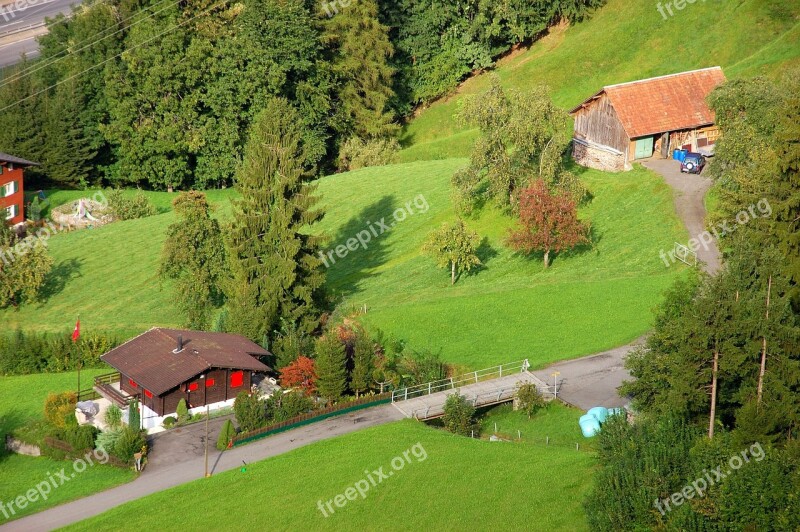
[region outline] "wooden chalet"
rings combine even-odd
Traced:
[[[618,171],[632,169],[631,161],[657,156],[668,158],[674,149],[685,149],[691,151],[711,151],[720,133],[714,123],[714,112],[707,106],[706,99],[713,89],[726,80],[720,67],[708,68],[614,85],[606,86],[569,112],[574,117],[573,158],[581,165],[602,170]]]
[[[242,391],[249,391],[254,373],[270,373],[271,369],[257,358],[270,355],[268,351],[241,335],[233,334],[161,328],[153,328],[102,355],[101,359],[119,372],[119,378],[96,380],[95,390],[113,402],[125,407],[131,398],[138,397],[143,407],[143,417],[158,418],[174,413],[181,398],[185,400],[190,409],[232,401]]]

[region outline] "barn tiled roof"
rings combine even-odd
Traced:
[[[159,328],[153,328],[144,333],[102,355],[101,359],[152,393],[159,395],[187,381],[213,367],[237,369],[263,372],[270,371],[269,367],[257,360],[255,356],[269,355],[269,352],[241,335],[233,334]],[[175,354],[179,336],[183,337],[183,349]]]
[[[707,105],[706,98],[713,89],[725,81],[725,76],[719,66],[607,86],[569,112],[573,113],[589,105],[603,94],[607,95],[629,138],[633,138],[665,132],[698,127],[714,123],[714,113]]]
[[[37,163],[20,158],[0,152],[0,162],[4,162],[11,163],[22,166],[41,166]]]

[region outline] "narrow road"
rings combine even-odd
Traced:
[[[679,162],[671,159],[654,159],[645,160],[642,164],[646,167],[662,175],[667,183],[674,189],[674,203],[676,211],[686,227],[691,238],[707,243],[701,244],[696,251],[699,261],[702,261],[704,270],[712,275],[719,271],[722,265],[721,256],[716,240],[711,237],[704,240],[700,240],[700,235],[706,232],[705,223],[706,211],[704,203],[704,198],[712,184],[711,179],[700,175],[681,173]],[[668,243],[667,251],[672,248],[672,243]]]

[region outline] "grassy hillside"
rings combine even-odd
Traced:
[[[68,528],[72,530],[212,529],[241,530],[264,528],[271,530],[514,530],[587,530],[581,503],[591,481],[594,456],[586,450],[575,451],[574,442],[583,441],[577,423],[578,411],[554,404],[548,411],[530,421],[517,411],[514,422],[531,439],[520,442],[493,443],[455,436],[410,420],[378,427],[304,447],[284,455],[248,465],[246,473],[235,470],[164,491],[130,503]],[[326,518],[318,509],[318,501],[329,501],[379,466],[394,475]],[[400,471],[391,471],[390,462],[418,443],[428,456],[419,462],[414,456]],[[551,446],[539,443],[549,434]],[[511,423],[506,416],[501,423]]]
[[[0,377],[0,441],[4,441],[6,433],[43,417],[43,405],[48,394],[77,389],[77,374],[72,372],[57,374],[48,374],[7,377]],[[12,501],[46,479],[51,474],[67,467],[68,475],[71,468],[71,461],[57,461],[43,457],[37,458],[12,454],[2,449],[0,453],[0,470],[2,474],[0,485],[0,501]],[[134,472],[96,465],[88,468],[73,479],[52,491],[47,500],[37,500],[16,513],[15,517],[26,515],[100,491],[128,481],[134,478]],[[96,375],[106,370],[85,370],[81,372],[83,387]],[[0,526],[5,522],[5,517],[0,513]]]
[[[375,168],[323,178],[318,189],[328,213],[318,230],[329,237],[327,249],[333,250],[384,219],[388,227],[395,211],[408,203],[413,213],[367,244],[329,266],[328,287],[344,307],[367,305],[366,323],[408,340],[413,347],[441,350],[445,359],[477,367],[528,357],[536,364],[592,352],[629,341],[649,329],[651,310],[679,268],[666,269],[657,254],[683,237],[683,230],[672,209],[671,191],[655,175],[644,169],[612,176],[586,169],[582,176],[596,198],[580,214],[592,221],[596,243],[594,248],[557,257],[549,271],[543,271],[539,257],[530,259],[514,255],[502,244],[511,220],[490,209],[467,223],[486,238],[481,254],[485,268],[449,286],[449,276],[420,251],[429,232],[454,216],[450,200],[449,176],[466,161],[457,159]],[[79,313],[84,331],[102,329],[130,336],[155,325],[180,325],[181,318],[174,306],[169,283],[162,284],[155,275],[166,228],[175,218],[168,212],[148,218],[112,224],[106,227],[57,235],[48,244],[56,261],[56,273],[43,302],[1,312],[0,317],[7,326],[43,330],[69,331]],[[215,197],[220,215],[229,215],[228,197]],[[155,204],[168,205],[169,194],[153,193]]]
[[[436,268],[432,260],[419,252],[430,230],[455,217],[450,201],[449,176],[463,161],[447,160],[365,170],[323,179],[320,186],[329,212],[322,227],[331,238],[330,247],[344,243],[373,221],[392,218],[392,211],[423,193],[430,210],[409,216],[390,231],[330,266],[328,285],[340,295],[346,306],[367,306],[366,323],[408,340],[411,346],[440,350],[447,360],[478,367],[528,357],[534,365],[597,351],[630,341],[650,328],[651,311],[679,268],[666,269],[658,253],[683,238],[684,230],[673,212],[671,191],[660,178],[644,169],[612,175],[585,169],[582,176],[595,197],[591,204],[581,210],[581,216],[592,221],[595,240],[595,248],[558,256],[549,270],[543,271],[540,257],[526,258],[513,253],[502,243],[511,220],[488,208],[478,219],[467,220],[468,225],[486,239],[480,253],[485,267],[450,286],[449,272]]]
[[[559,26],[528,50],[517,51],[501,61],[496,71],[504,86],[520,90],[539,84],[547,84],[557,105],[569,109],[605,85],[717,65],[722,66],[727,77],[779,74],[790,66],[800,65],[800,3],[787,0],[745,0],[734,2],[711,0],[685,4],[685,8],[664,19],[657,9],[658,2],[650,0],[609,0],[606,6],[597,11],[591,18],[570,28]],[[470,80],[460,88],[457,95],[436,103],[416,117],[404,131],[403,144],[410,147],[402,155],[404,161],[467,156],[474,134],[458,126],[452,119],[462,95],[478,93],[488,88],[489,76],[483,75]]]

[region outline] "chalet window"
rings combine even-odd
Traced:
[[[145,396],[149,398],[152,398],[153,396],[152,392],[149,391],[145,389],[144,392]]]
[[[189,384],[188,389],[191,392],[197,391],[199,387],[198,383],[194,382]]]
[[[215,380],[212,378],[207,378],[205,384],[207,389],[208,388],[213,387],[215,384]]]
[[[243,385],[243,371],[236,371],[231,374],[230,379],[230,387],[232,388],[239,387]]]
[[[8,220],[12,219],[18,215],[18,208],[16,205],[12,205],[5,208],[5,219]]]
[[[134,388],[137,388],[138,386],[138,385],[134,380],[129,378],[129,385]]]
[[[10,196],[18,191],[18,185],[16,181],[12,181],[7,183],[0,188],[0,196],[5,197]]]

